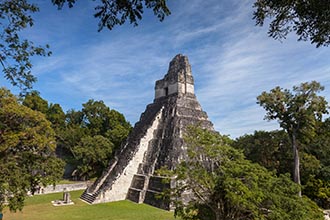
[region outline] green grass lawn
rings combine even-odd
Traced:
[[[62,193],[58,193],[43,195],[39,195],[27,198],[25,207],[22,212],[11,213],[6,209],[4,212],[4,216],[3,220],[174,220],[173,213],[159,209],[143,204],[138,204],[128,201],[113,202],[93,205],[89,205],[79,200],[79,197],[83,191],[74,191],[70,192],[71,198],[75,204],[68,206],[60,206],[56,207],[51,204],[51,200],[57,200],[62,198]]]

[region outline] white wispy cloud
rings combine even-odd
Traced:
[[[134,124],[147,105],[152,102],[154,94],[154,82],[166,73],[169,61],[178,53],[188,55],[195,79],[196,95],[215,126],[220,132],[235,137],[261,129],[269,130],[277,128],[277,122],[264,122],[263,117],[265,113],[261,107],[256,104],[256,97],[263,91],[267,91],[278,85],[285,88],[289,88],[302,82],[314,80],[320,81],[327,89],[323,94],[330,102],[330,67],[328,58],[330,54],[328,48],[315,49],[310,43],[297,42],[294,35],[281,43],[267,37],[267,28],[255,27],[252,17],[252,0],[246,1],[235,0],[229,1],[210,0],[206,1],[198,0],[169,2],[173,14],[160,23],[148,12],[137,28],[127,25],[117,28],[112,31],[104,30],[100,33],[96,32],[97,19],[92,18],[93,10],[88,4],[80,2],[74,10],[57,11],[41,3],[48,11],[38,17],[37,35],[33,30],[27,34],[37,40],[51,44],[54,55],[47,59],[36,60],[35,70],[39,78],[39,82],[36,87],[47,100],[59,103],[66,109],[73,108],[81,108],[81,104],[91,98],[104,101],[107,105],[120,111]]]
[[[236,137],[247,132],[250,133],[255,130],[264,129],[268,130],[278,128],[276,122],[271,123],[263,121],[263,116],[265,113],[256,103],[256,98],[262,91],[269,90],[278,85],[288,88],[306,81],[317,80],[327,84],[329,83],[329,65],[324,59],[324,55],[329,53],[324,50],[321,52],[308,44],[301,42],[295,42],[295,39],[290,38],[282,44],[266,37],[265,36],[265,29],[253,26],[250,14],[243,11],[240,16],[236,17],[234,12],[232,17],[228,17],[224,20],[228,21],[227,26],[238,25],[227,33],[226,42],[218,44],[214,44],[215,40],[211,42],[212,46],[207,45],[207,50],[203,50],[203,54],[207,54],[200,63],[204,63],[200,70],[209,75],[205,80],[203,87],[197,90],[198,95],[204,108],[209,114],[215,125],[218,130]],[[316,65],[315,60],[318,60],[320,65]],[[198,53],[194,59],[198,59]],[[204,30],[209,30],[206,26]],[[213,33],[216,35],[222,33]]]

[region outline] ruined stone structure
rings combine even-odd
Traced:
[[[181,55],[177,55],[170,63],[168,72],[163,79],[156,81],[155,90],[155,98],[153,103],[149,104],[132,131],[126,142],[116,154],[114,159],[109,162],[108,169],[104,171],[102,176],[90,187],[85,191],[81,197],[85,201],[92,204],[97,203],[115,201],[128,199],[138,203],[146,203],[161,208],[166,209],[170,209],[168,202],[157,199],[156,195],[163,191],[164,188],[171,187],[171,184],[164,184],[161,177],[155,175],[155,170],[165,166],[170,169],[175,168],[178,163],[186,158],[185,143],[184,145],[183,136],[185,129],[188,125],[198,125],[205,128],[213,130],[213,125],[208,119],[207,115],[202,109],[194,93],[194,81],[191,70],[191,67],[186,56]]]

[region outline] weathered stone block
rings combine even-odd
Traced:
[[[143,190],[146,179],[146,176],[142,175],[134,175],[131,185],[130,189],[131,188]]]

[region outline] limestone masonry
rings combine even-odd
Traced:
[[[208,129],[213,130],[213,125],[208,119],[207,115],[202,109],[194,93],[194,80],[192,74],[190,65],[187,57],[179,54],[175,56],[170,63],[168,72],[163,79],[156,81],[155,90],[155,98],[152,104],[147,105],[145,112],[141,114],[140,120],[135,125],[125,144],[116,153],[114,158],[109,163],[108,167],[92,186],[87,189],[80,198],[91,204],[128,199],[138,203],[146,203],[164,209],[170,209],[170,204],[166,201],[156,198],[156,196],[166,188],[170,188],[173,183],[169,184],[164,184],[161,177],[155,175],[155,171],[160,168],[165,166],[170,169],[174,169],[178,163],[186,158],[185,144],[183,140],[183,135],[188,125],[197,125]]]

